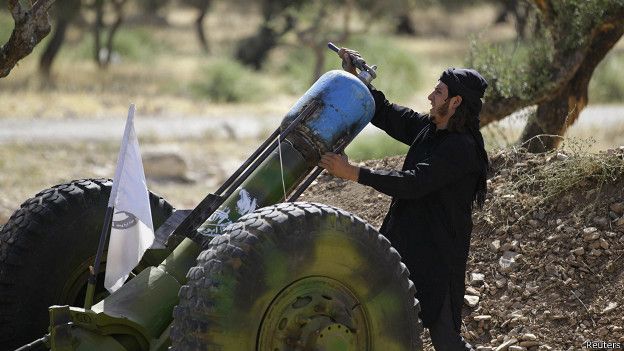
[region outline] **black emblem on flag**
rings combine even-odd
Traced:
[[[112,228],[119,229],[121,230],[130,228],[136,225],[138,221],[137,217],[131,213],[126,211],[116,211],[112,223]]]

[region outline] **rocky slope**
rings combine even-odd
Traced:
[[[624,348],[624,147],[596,154],[572,151],[534,155],[515,150],[505,150],[491,156],[492,170],[488,182],[488,196],[484,208],[475,212],[471,251],[466,278],[467,286],[462,330],[465,337],[480,350],[576,350],[591,346],[595,349]],[[351,211],[376,226],[380,225],[389,203],[388,197],[361,185],[323,175],[304,194],[301,200],[328,203]],[[402,157],[392,157],[381,160],[367,161],[364,165],[374,168],[400,168]],[[588,341],[598,342],[587,346]]]

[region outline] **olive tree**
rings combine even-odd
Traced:
[[[0,78],[6,77],[17,63],[20,60],[30,54],[36,45],[50,33],[50,24],[48,16],[48,11],[54,0],[38,0],[34,2],[30,2],[29,8],[23,6],[19,0],[8,0],[8,7],[14,20],[15,24],[14,28],[8,41],[0,47]]]
[[[487,94],[481,115],[481,126],[502,119],[521,108],[537,105],[536,113],[526,122],[520,141],[532,152],[540,152],[558,147],[565,132],[577,120],[580,113],[588,103],[588,85],[596,67],[624,34],[624,0],[532,0],[531,4],[539,15],[541,32],[530,41],[507,49],[503,46],[492,48],[477,44],[473,48],[470,63],[489,79],[491,88]]]

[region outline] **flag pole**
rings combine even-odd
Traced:
[[[127,148],[128,138],[131,125],[132,127],[135,109],[135,105],[131,103],[129,110],[121,146],[120,149],[117,162],[117,166],[107,208],[105,215],[101,233],[99,240],[98,247],[94,262],[94,266],[89,267],[90,274],[88,280],[85,299],[84,308],[88,310],[92,307],[98,275],[105,244],[110,233],[114,207],[117,193],[119,176],[123,168],[124,158],[123,156]]]
[[[104,221],[96,255],[94,265],[89,267],[90,275],[89,275],[87,288],[84,307],[86,310],[91,309],[93,303],[95,288],[97,281],[97,276],[99,273],[99,269],[105,243],[110,231],[113,213],[114,208],[109,206],[106,211]]]

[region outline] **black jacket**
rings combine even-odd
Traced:
[[[401,171],[391,170],[376,170],[361,168],[358,183],[370,186],[383,193],[393,197],[392,203],[379,231],[388,237],[401,256],[417,289],[416,295],[421,305],[420,316],[425,326],[430,327],[438,316],[445,296],[450,293],[455,328],[459,332],[461,321],[461,310],[465,288],[464,279],[472,229],[472,203],[480,170],[480,162],[475,141],[470,134],[440,130],[424,116],[407,108],[389,103],[381,92],[372,90],[376,108],[372,123],[394,138],[410,146]]]

